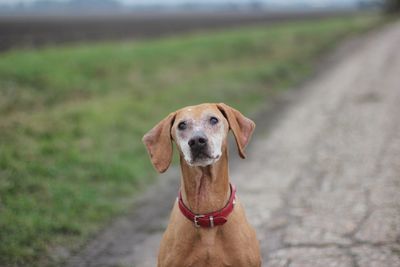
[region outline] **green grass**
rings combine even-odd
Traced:
[[[267,26],[255,26],[209,33],[202,33],[150,41],[89,44],[41,49],[37,51],[12,51],[0,55],[0,263],[9,266],[41,266],[57,264],[57,260],[51,257],[59,247],[74,248],[111,218],[127,209],[134,194],[141,190],[156,177],[141,141],[141,136],[168,113],[180,107],[203,102],[225,102],[249,114],[255,111],[272,96],[300,81],[312,72],[315,60],[324,52],[349,34],[366,30],[379,23],[382,19],[376,15],[353,16],[317,21],[284,23]]]

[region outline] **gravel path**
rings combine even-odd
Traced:
[[[275,267],[298,267],[302,266],[323,267],[334,266],[371,267],[400,266],[400,23],[395,23],[378,32],[371,33],[355,45],[348,45],[339,60],[323,71],[290,97],[296,100],[286,100],[290,104],[280,111],[266,133],[258,134],[253,140],[253,145],[248,149],[249,161],[234,160],[231,176],[238,189],[238,194],[245,206],[248,218],[257,230],[264,258],[264,266]],[[178,187],[177,171],[173,169],[145,194],[131,215],[119,219],[91,242],[68,262],[67,266],[127,266],[154,267],[159,241]]]

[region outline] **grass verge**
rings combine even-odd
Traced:
[[[0,265],[13,266],[41,266],[57,264],[59,247],[74,248],[116,214],[120,213],[131,204],[132,195],[156,177],[141,141],[142,135],[167,114],[180,107],[203,102],[225,102],[247,113],[253,112],[270,97],[300,81],[312,71],[315,59],[347,35],[366,30],[382,21],[376,14],[350,17],[325,19],[320,21],[291,22],[265,26],[255,26],[209,33],[201,33],[157,40],[134,42],[121,42],[48,48],[35,51],[12,51],[1,55],[0,66]]]

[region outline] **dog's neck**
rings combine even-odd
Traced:
[[[229,198],[230,194],[228,166],[228,153],[226,148],[222,156],[215,164],[203,167],[193,166],[188,165],[181,155],[180,159],[182,176],[181,181],[181,191],[184,204],[194,213],[199,214],[204,214],[222,209],[226,204]]]

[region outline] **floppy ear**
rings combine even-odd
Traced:
[[[223,103],[219,103],[217,106],[219,110],[220,110],[227,120],[229,124],[229,126],[233,133],[235,138],[238,149],[238,152],[241,158],[247,158],[244,152],[245,148],[249,142],[252,134],[255,128],[255,123],[251,120],[244,116],[237,110]]]
[[[147,133],[144,135],[142,140],[146,146],[151,159],[152,164],[158,172],[162,173],[166,171],[170,165],[172,160],[173,149],[171,135],[171,128],[175,118],[175,112],[170,114]]]

